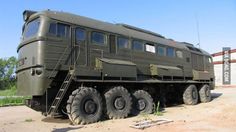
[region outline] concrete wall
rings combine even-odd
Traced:
[[[217,52],[219,53],[212,54],[213,58],[214,69],[215,75],[215,82],[216,86],[222,86],[223,84],[222,68],[223,68],[222,54],[221,52]],[[231,60],[230,66],[231,64],[231,84],[232,86],[236,86],[236,49],[232,49],[234,50],[231,50],[231,58],[230,62]]]

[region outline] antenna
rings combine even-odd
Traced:
[[[197,30],[198,41],[197,45],[200,49],[200,38],[199,27],[199,23],[197,14],[195,14],[195,18],[196,22]]]

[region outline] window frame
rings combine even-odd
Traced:
[[[208,56],[207,59],[208,59],[208,63],[210,64],[214,63],[213,62],[212,58]]]
[[[145,52],[149,53],[156,54],[156,45],[152,43],[146,42],[144,43],[145,47],[144,45],[145,51]],[[150,51],[147,51],[147,45],[152,46],[153,46],[154,50],[154,52]]]
[[[38,17],[36,18],[31,20],[27,22],[24,26],[23,33],[22,31],[23,39],[29,39],[35,37],[37,34],[38,36],[39,31],[41,27],[42,22],[41,21],[40,19],[42,18]],[[37,22],[35,21],[39,22],[39,25],[37,30],[38,30],[35,34],[27,37],[25,35],[26,31],[28,28],[28,24],[34,21]]]
[[[71,32],[72,26],[69,24],[68,24],[61,22],[53,21],[49,23],[48,32],[49,35],[59,38],[66,39],[71,38]],[[65,30],[65,34],[63,36],[59,36],[58,31],[58,25],[64,25]],[[55,24],[56,26],[56,30],[55,28],[56,32],[55,34],[50,32],[50,28],[51,24]],[[69,28],[66,28],[67,27]]]
[[[82,42],[86,41],[87,37],[87,33],[85,28],[79,27],[75,27],[75,32],[74,30],[75,34],[75,39],[76,43],[81,42]],[[83,31],[84,35],[84,36],[83,40],[78,40],[77,37],[77,31],[78,29],[82,31]]]
[[[91,31],[90,36],[90,40],[93,45],[103,46],[107,46],[107,34],[103,32],[95,31]],[[96,33],[103,34],[104,38],[104,43],[94,42],[93,39],[93,33]]]
[[[157,55],[160,56],[167,56],[167,47],[162,45],[157,45],[156,48],[157,46],[156,50],[157,48]],[[159,48],[163,48],[164,49],[163,54],[160,54],[159,49]]]
[[[58,23],[57,26],[57,37],[68,38],[69,38],[70,34],[70,25],[69,25],[62,23]],[[58,32],[59,34],[58,30],[60,26],[63,26],[64,30],[65,31],[63,35],[59,36]],[[68,27],[68,28],[67,29],[67,27]]]
[[[145,43],[141,40],[135,39],[133,39],[131,43],[131,48],[133,51],[140,52],[144,52],[145,50],[145,45],[144,47]],[[134,49],[134,43],[135,41],[140,42],[142,46],[142,50],[140,50]]]
[[[117,49],[130,49],[130,41],[128,37],[122,36],[118,36],[117,35],[116,40]],[[119,44],[119,39],[127,39],[128,44],[127,42],[127,48],[125,47],[120,47]]]
[[[53,36],[57,36],[57,23],[55,22],[51,22],[49,25],[48,30],[48,34],[52,35]],[[55,26],[55,33],[52,33],[51,30],[51,25],[54,24]]]
[[[171,58],[175,58],[176,57],[175,52],[175,48],[171,47],[167,47],[166,50],[166,56]],[[173,49],[173,53],[172,51],[173,56],[169,56],[168,53],[168,49]]]

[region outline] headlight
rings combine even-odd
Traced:
[[[36,69],[36,73],[37,75],[41,75],[43,71],[41,70],[43,69]]]
[[[27,13],[24,13],[23,16],[23,20],[26,21],[27,21],[28,18]]]
[[[25,10],[23,13],[23,17],[24,21],[27,21],[32,14],[37,13],[35,11]]]

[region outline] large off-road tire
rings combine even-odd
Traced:
[[[133,105],[132,114],[135,115],[139,115],[137,114],[142,113],[151,114],[153,111],[154,106],[153,99],[149,93],[143,90],[137,90],[132,94],[133,96]]]
[[[68,116],[74,125],[75,124],[87,124],[96,122],[100,120],[101,118],[103,109],[102,108],[103,104],[102,103],[102,98],[99,92],[95,89],[86,87],[83,87],[74,91],[73,91],[67,102],[67,110]]]
[[[209,85],[206,84],[204,85],[200,88],[199,93],[200,100],[202,103],[206,103],[211,101],[211,93]]]
[[[196,105],[198,102],[198,91],[195,85],[191,84],[193,85],[188,85],[185,90],[183,94],[183,100],[185,104],[190,105]]]
[[[112,88],[108,91],[105,93],[106,109],[106,113],[110,119],[114,119],[123,118],[127,117],[131,110],[132,102],[132,100],[129,92],[128,91],[128,90],[121,86],[117,86]]]

